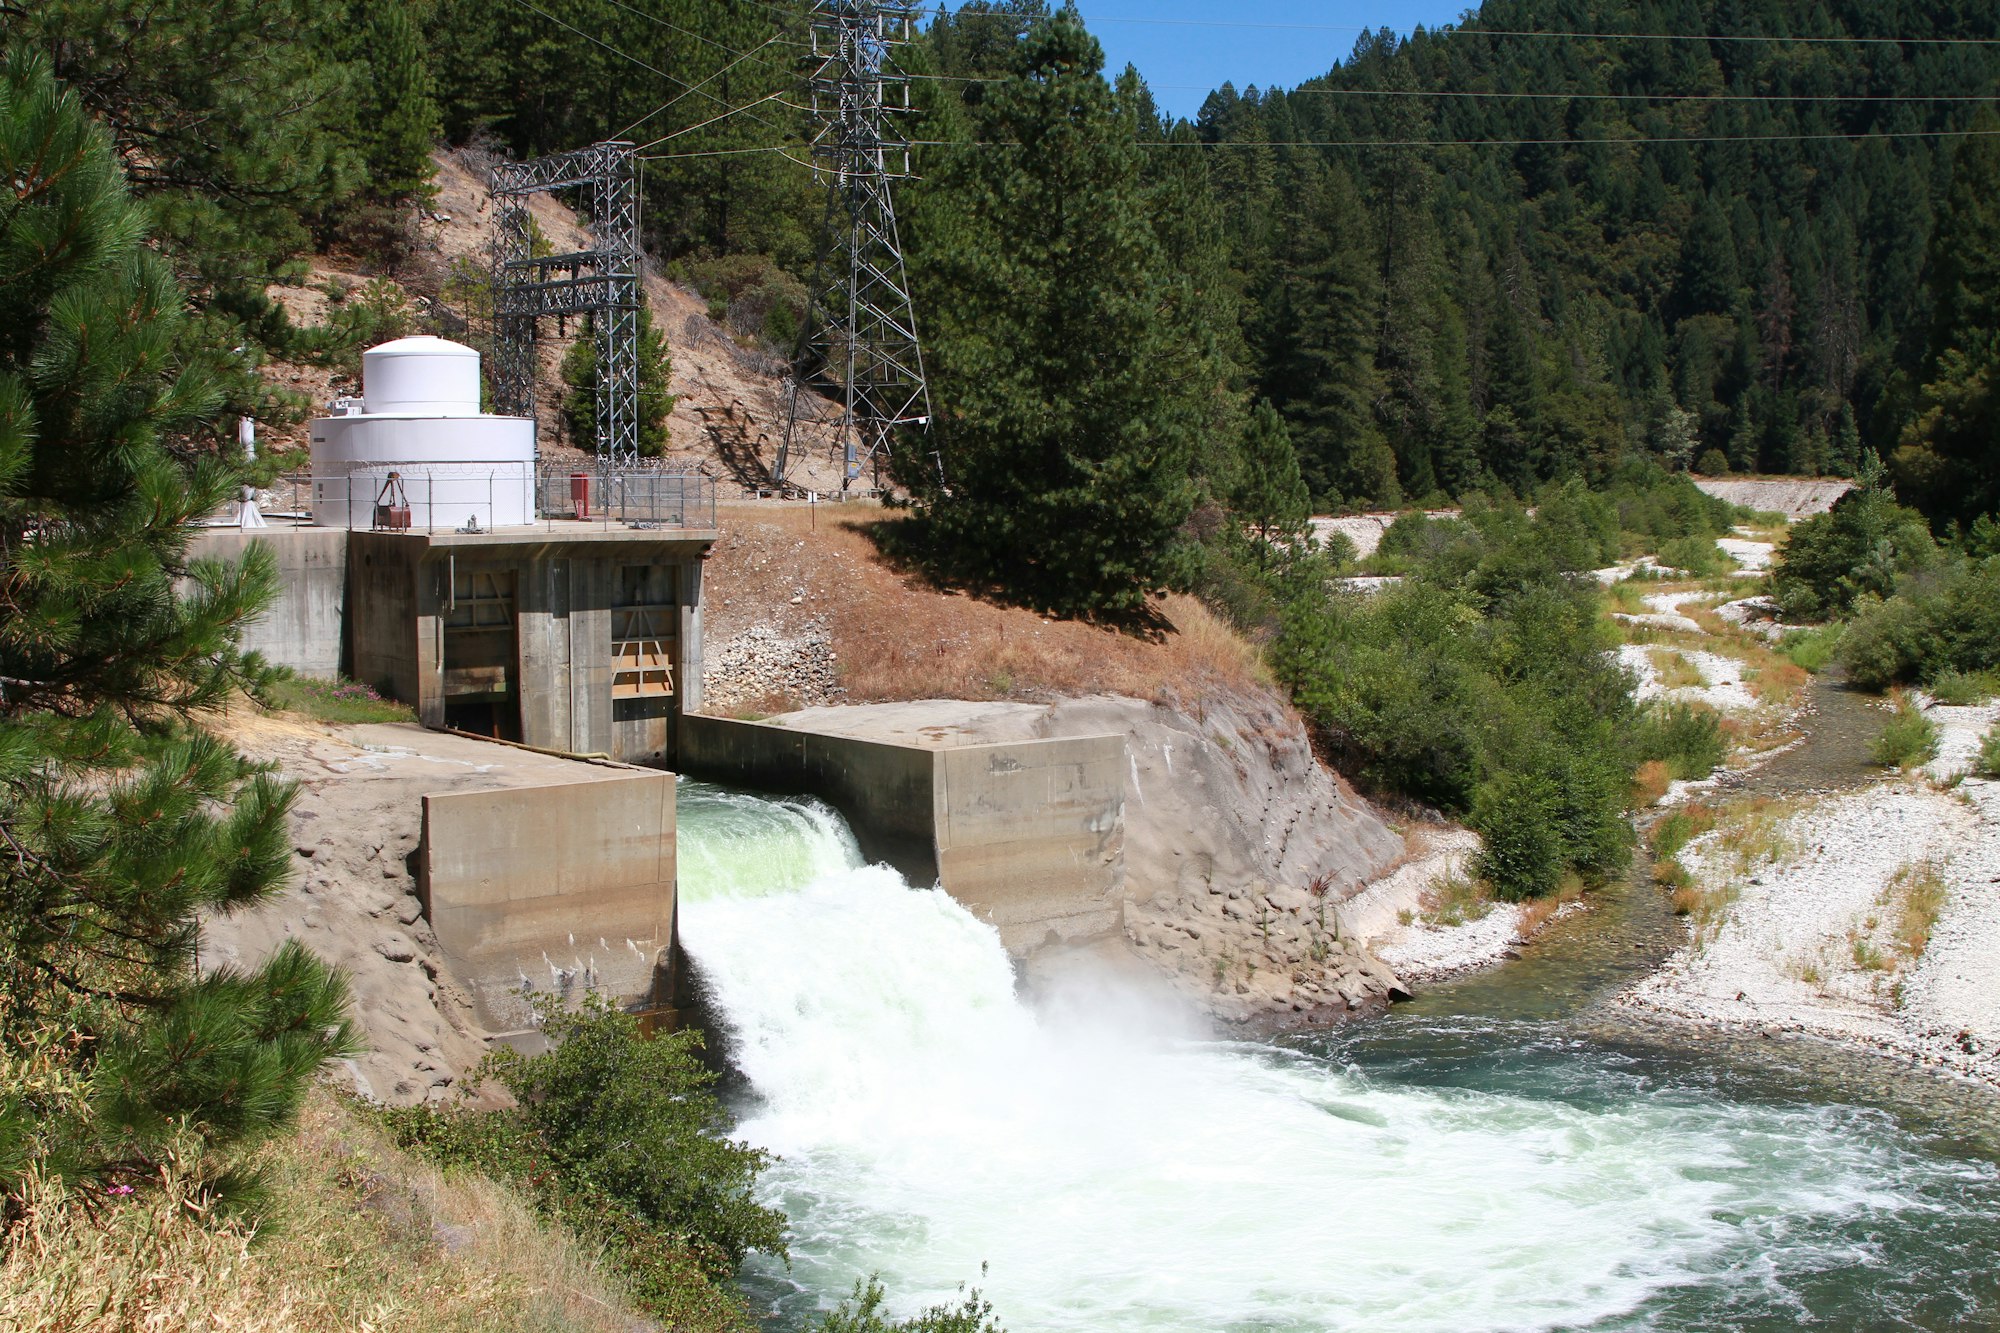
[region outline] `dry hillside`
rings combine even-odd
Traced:
[[[1045,700],[1099,694],[1127,695],[1193,710],[1208,693],[1272,694],[1255,650],[1192,598],[1170,596],[1161,608],[1174,630],[1155,641],[939,590],[916,574],[900,571],[882,558],[865,528],[885,515],[873,504],[807,506],[748,502],[722,506],[719,539],[704,574],[707,708],[713,712],[777,712],[825,702],[880,702],[932,698]]]
[[[768,480],[784,424],[779,388],[784,365],[759,348],[742,346],[709,316],[702,296],[669,280],[649,266],[645,281],[647,300],[670,347],[675,405],[669,421],[668,458],[718,477],[727,493]],[[485,182],[488,161],[476,152],[456,151],[436,154],[435,198],[411,223],[415,239],[410,259],[383,272],[336,254],[316,257],[303,284],[273,289],[273,294],[306,326],[324,323],[332,309],[327,286],[358,292],[378,277],[392,281],[409,297],[419,326],[444,331],[452,321],[440,313],[456,304],[458,294],[449,290],[455,266],[483,272],[489,260],[492,210]],[[558,458],[571,453],[559,414],[561,355],[576,328],[563,331],[545,323],[538,392],[543,454]],[[360,388],[355,382],[322,368],[280,363],[268,370],[277,386],[301,394],[316,405]],[[582,248],[588,241],[573,212],[554,198],[538,195],[530,204],[538,228],[558,252]],[[840,465],[830,457],[803,457],[793,468],[794,478],[805,488],[838,489]],[[279,448],[304,448],[303,424],[267,431],[267,438]]]

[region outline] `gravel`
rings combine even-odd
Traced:
[[[1869,1046],[1936,1068],[2000,1086],[2000,785],[1969,781],[1954,795],[1916,776],[1814,801],[1783,823],[1779,854],[1741,872],[1715,833],[1693,842],[1681,860],[1704,888],[1735,893],[1721,921],[1623,998],[1630,1007],[1705,1026],[1802,1033]],[[1900,959],[1894,932],[1901,912],[1897,877],[1928,861],[1946,887],[1946,901],[1920,959]]]

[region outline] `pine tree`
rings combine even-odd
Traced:
[[[433,173],[430,155],[443,128],[420,30],[405,0],[365,0],[357,26],[365,35],[366,78],[360,83],[359,124],[367,173],[365,189],[376,200],[401,203],[426,193]]]
[[[1316,494],[1333,502],[1399,502],[1395,456],[1376,420],[1373,405],[1379,394],[1379,378],[1374,364],[1378,270],[1365,212],[1345,170],[1324,167],[1315,157],[1295,161],[1292,178],[1296,209],[1280,241],[1265,294],[1261,338],[1265,369],[1262,388],[1286,419],[1308,480]]]
[[[1894,463],[1904,490],[1934,521],[1955,519],[1967,522],[2000,509],[2000,137],[1968,137],[1957,153],[1952,184],[1932,246],[1934,309],[1929,367],[1919,415],[1906,432]],[[2000,131],[2000,117],[1988,110],[1976,124],[1990,135]]]
[[[1266,544],[1294,539],[1302,535],[1310,514],[1310,496],[1283,420],[1269,402],[1259,402],[1252,412],[1242,437],[1240,474],[1232,499],[1232,509]]]
[[[671,364],[669,346],[654,322],[649,305],[642,301],[638,317],[639,408],[638,415],[638,446],[641,457],[658,457],[664,454],[668,439],[667,421],[676,400],[670,389]],[[586,317],[562,362],[561,375],[569,391],[563,404],[563,418],[569,433],[569,443],[586,452],[596,449],[597,356],[590,318]]]
[[[234,492],[239,479],[215,461],[178,462],[166,442],[196,432],[218,401],[206,366],[181,354],[190,343],[183,293],[144,242],[144,212],[126,192],[111,141],[37,58],[17,52],[0,65],[0,175],[17,193],[0,220],[0,805],[0,1050],[14,1067],[65,1068],[65,1076],[18,1081],[0,1115],[0,1173],[36,1166],[87,1187],[150,1177],[172,1141],[193,1134],[217,1145],[251,1140],[283,1124],[324,1061],[353,1047],[341,980],[295,943],[253,973],[195,970],[201,914],[246,908],[277,890],[294,862],[286,822],[292,790],[202,730],[195,719],[242,685],[260,691],[273,673],[235,647],[243,626],[267,605],[276,585],[275,562],[263,552],[232,566],[187,557],[193,526]]]
[[[1073,7],[1066,7],[1019,43],[1010,79],[987,86],[972,116],[977,139],[1004,147],[947,153],[912,231],[939,409],[927,442],[935,456],[902,449],[894,458],[898,479],[911,490],[932,556],[947,572],[1057,613],[1132,616],[1165,578],[1168,546],[1193,505],[1190,465],[1211,386],[1176,379],[1181,333],[1165,318],[1172,278],[1148,221],[1134,115],[1101,77],[1102,53]]]

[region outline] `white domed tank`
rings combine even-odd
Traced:
[[[432,335],[403,338],[368,349],[363,356],[364,412],[373,415],[476,417],[481,413],[480,356],[474,349]]]
[[[311,422],[311,441],[315,522],[324,527],[409,529],[428,531],[507,528],[532,524],[536,519],[535,424],[531,419],[480,414],[480,356],[474,349],[433,336],[403,338],[368,350],[363,357],[364,392],[359,411],[337,405],[338,414]]]

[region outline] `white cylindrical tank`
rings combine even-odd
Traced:
[[[480,356],[474,349],[433,336],[412,336],[380,345],[363,353],[363,395],[366,414],[444,417],[474,417],[480,414]]]
[[[480,356],[475,350],[437,337],[400,338],[364,352],[364,395],[358,412],[350,399],[310,425],[314,522],[322,526],[447,531],[475,525],[484,530],[533,524],[537,515],[535,422],[531,419],[480,414]]]

